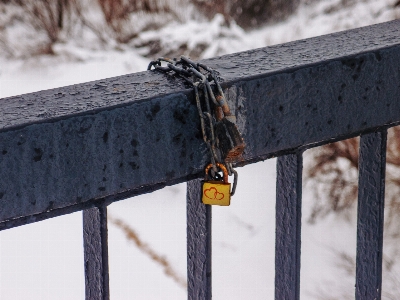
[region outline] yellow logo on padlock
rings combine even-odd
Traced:
[[[223,181],[212,180],[207,180],[209,175],[208,174],[213,164],[210,164],[206,167],[205,172],[206,173],[204,183],[203,181],[202,198],[202,203],[211,205],[230,206],[231,190],[231,185],[228,181],[228,172],[225,166],[220,163],[215,164],[222,170],[223,174]]]

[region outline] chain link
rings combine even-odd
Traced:
[[[195,97],[198,113],[200,117],[200,121],[203,138],[210,152],[210,157],[212,166],[211,173],[212,177],[217,178],[218,172],[217,163],[223,163],[221,157],[221,153],[215,133],[215,127],[216,121],[212,113],[210,102],[210,98],[214,105],[222,110],[227,119],[234,120],[235,117],[231,115],[230,111],[221,86],[218,81],[217,75],[216,71],[200,63],[197,63],[182,55],[179,60],[166,58],[162,57],[150,62],[147,70],[155,69],[167,73],[172,72],[182,78],[194,87]],[[235,194],[238,176],[237,172],[232,168],[232,163],[225,163],[229,176],[234,174],[234,181],[231,195]],[[201,102],[200,91],[202,91],[204,96],[204,104],[206,111],[203,111]],[[215,96],[211,84],[215,85],[218,95]],[[162,62],[167,63],[166,67],[162,66]]]

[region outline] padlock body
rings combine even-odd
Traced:
[[[230,202],[231,194],[230,196],[231,187],[231,183],[225,183],[222,181],[210,181],[206,180],[208,181],[203,181],[202,196],[202,203],[211,205],[230,206]]]

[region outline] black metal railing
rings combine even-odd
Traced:
[[[148,71],[3,99],[0,103],[0,230],[6,229],[77,211],[83,210],[86,292],[86,299],[108,299],[107,206],[112,202],[181,182],[187,182],[188,299],[211,299],[211,207],[200,204],[201,177],[208,158],[208,152],[202,141],[193,91],[182,82],[153,71]],[[277,156],[276,253],[275,299],[299,299],[301,227],[301,194],[302,152],[309,148],[331,142],[361,135],[360,152],[356,282],[356,299],[380,299],[381,281],[386,134],[386,128],[400,124],[400,20],[290,43],[204,60],[205,64],[219,71],[224,91],[247,145],[244,160],[240,166]]]

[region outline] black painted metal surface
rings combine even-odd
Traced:
[[[302,153],[290,154],[277,158],[276,208],[276,232],[275,255],[275,300],[298,300],[300,293],[300,262],[301,240],[301,208],[302,186]]]
[[[95,207],[83,210],[83,234],[84,246],[85,294],[87,300],[109,300],[109,280],[108,257],[108,245],[107,222],[107,206],[102,206],[100,207]]]
[[[64,213],[80,210],[101,199],[110,202],[201,176],[203,166],[209,162],[208,153],[203,143],[192,90],[180,80],[155,72],[148,71],[139,73],[3,99],[0,104],[0,230]],[[205,64],[219,71],[232,113],[236,115],[238,126],[247,144],[243,164],[290,152],[296,149],[368,132],[379,126],[400,123],[400,86],[400,36],[398,32],[400,20],[335,34],[204,60]]]
[[[360,149],[359,172],[357,236],[356,283],[356,300],[376,300],[381,299],[383,242],[384,210],[385,180],[386,150],[386,130],[373,133],[362,135],[360,141]]]
[[[200,178],[194,180],[188,181],[187,186],[187,255],[188,297],[189,300],[210,300],[212,297],[212,293],[211,255],[211,206],[202,204],[201,200],[202,186]]]

